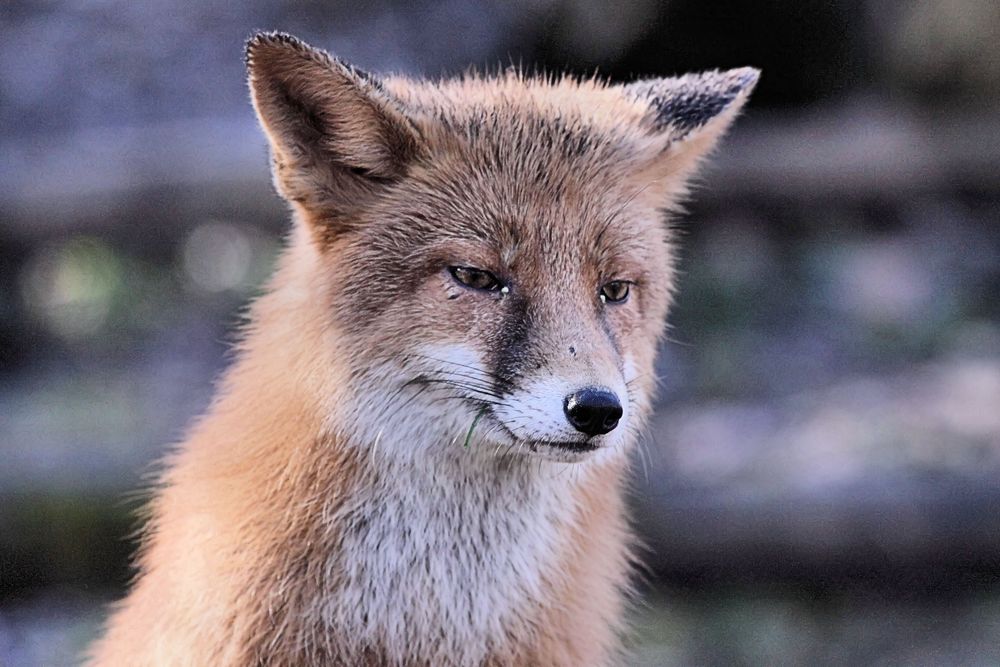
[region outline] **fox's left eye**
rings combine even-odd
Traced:
[[[489,291],[497,291],[502,288],[502,284],[498,278],[491,273],[487,271],[470,267],[452,266],[448,269],[453,278],[464,286],[475,289]]]
[[[628,298],[630,289],[630,282],[619,280],[617,281],[611,281],[603,285],[600,292],[601,301],[607,303],[607,302],[618,303],[623,302]]]

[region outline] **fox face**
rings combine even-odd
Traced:
[[[648,412],[654,387],[653,362],[674,288],[673,241],[667,220],[695,167],[731,122],[757,80],[756,70],[744,69],[617,85],[591,80],[532,78],[516,72],[438,82],[373,77],[283,34],[258,35],[248,46],[250,85],[257,112],[271,143],[276,188],[295,208],[300,253],[309,253],[324,298],[313,306],[332,332],[328,342],[349,370],[334,411],[359,431],[368,447],[390,447],[396,455],[469,449],[472,456],[532,456],[567,462],[621,453],[634,438]]]

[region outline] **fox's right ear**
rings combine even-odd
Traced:
[[[246,43],[246,61],[253,104],[271,144],[276,187],[285,198],[301,205],[312,218],[329,225],[343,219],[381,185],[401,175],[422,149],[419,133],[398,102],[375,78],[291,36],[281,33],[258,33]]]

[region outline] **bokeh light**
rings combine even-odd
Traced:
[[[106,322],[117,294],[123,287],[125,279],[120,262],[111,248],[95,238],[79,237],[58,245],[42,249],[29,262],[23,273],[22,289],[23,297],[29,311],[53,333],[69,340],[85,338],[97,334]]]
[[[209,221],[195,227],[184,241],[182,254],[184,271],[191,282],[195,287],[206,292],[213,293],[244,288],[250,275],[253,256],[251,244],[246,231],[237,225],[216,221]]]

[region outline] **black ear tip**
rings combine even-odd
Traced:
[[[251,66],[256,55],[265,49],[272,48],[293,48],[299,50],[307,50],[308,48],[305,43],[290,34],[278,31],[258,31],[251,36],[245,43],[244,59],[247,66]]]
[[[736,85],[742,90],[751,90],[755,87],[759,80],[761,75],[761,70],[754,67],[744,67],[731,70],[728,73]]]

